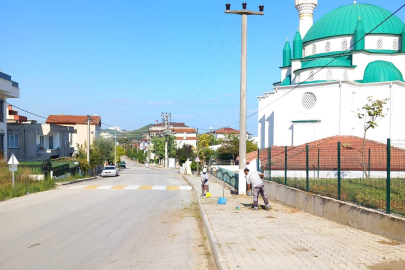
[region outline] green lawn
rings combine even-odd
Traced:
[[[341,179],[341,198],[343,201],[352,202],[367,207],[384,211],[386,211],[386,179]],[[391,212],[405,216],[405,179],[401,178],[391,179]],[[309,179],[309,192],[333,198],[338,198],[338,183],[337,179]],[[288,186],[303,190],[306,190],[306,179],[288,178],[287,183]],[[285,184],[285,177],[277,177],[271,180],[280,184]]]

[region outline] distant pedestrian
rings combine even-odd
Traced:
[[[201,181],[202,195],[200,196],[206,196],[206,193],[209,192],[209,182],[207,170],[208,169],[204,168],[201,174]]]
[[[251,192],[251,188],[253,188],[253,200],[254,206],[252,207],[254,210],[258,210],[258,201],[259,193],[260,193],[263,199],[265,204],[266,210],[270,210],[270,205],[267,197],[265,193],[264,184],[261,178],[261,174],[258,172],[251,172],[246,168],[244,172],[246,176],[248,186],[248,190],[247,193]]]

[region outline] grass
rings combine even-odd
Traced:
[[[370,208],[386,211],[386,179],[341,179],[341,200],[358,204]],[[391,179],[391,211],[394,213],[405,216],[405,179],[401,178]],[[309,192],[337,199],[338,197],[338,183],[337,179],[309,179]],[[294,178],[287,178],[287,186],[293,187],[302,190],[306,190],[306,179]],[[285,177],[273,177],[271,181],[285,185]]]
[[[58,180],[55,181],[58,183],[63,183],[72,182],[74,181],[84,179],[89,177],[85,176],[82,175],[77,174],[75,174],[77,175],[71,175],[66,177],[66,178]]]
[[[55,181],[50,179],[42,181],[37,181],[30,178],[31,173],[29,169],[19,169],[19,171],[15,173],[15,187],[12,186],[12,173],[8,171],[8,167],[7,164],[0,164],[0,201],[1,201],[15,197],[18,197],[26,195],[30,193],[34,193],[49,190],[55,188]]]

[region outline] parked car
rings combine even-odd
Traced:
[[[114,166],[109,166],[105,167],[101,174],[102,177],[112,176],[117,177],[115,176],[119,176],[119,170]]]
[[[126,168],[126,162],[125,161],[121,161],[119,164],[119,168]]]

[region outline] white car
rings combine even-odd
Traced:
[[[109,166],[105,167],[101,174],[102,177],[112,176],[117,177],[115,176],[119,176],[119,170],[114,166]]]

